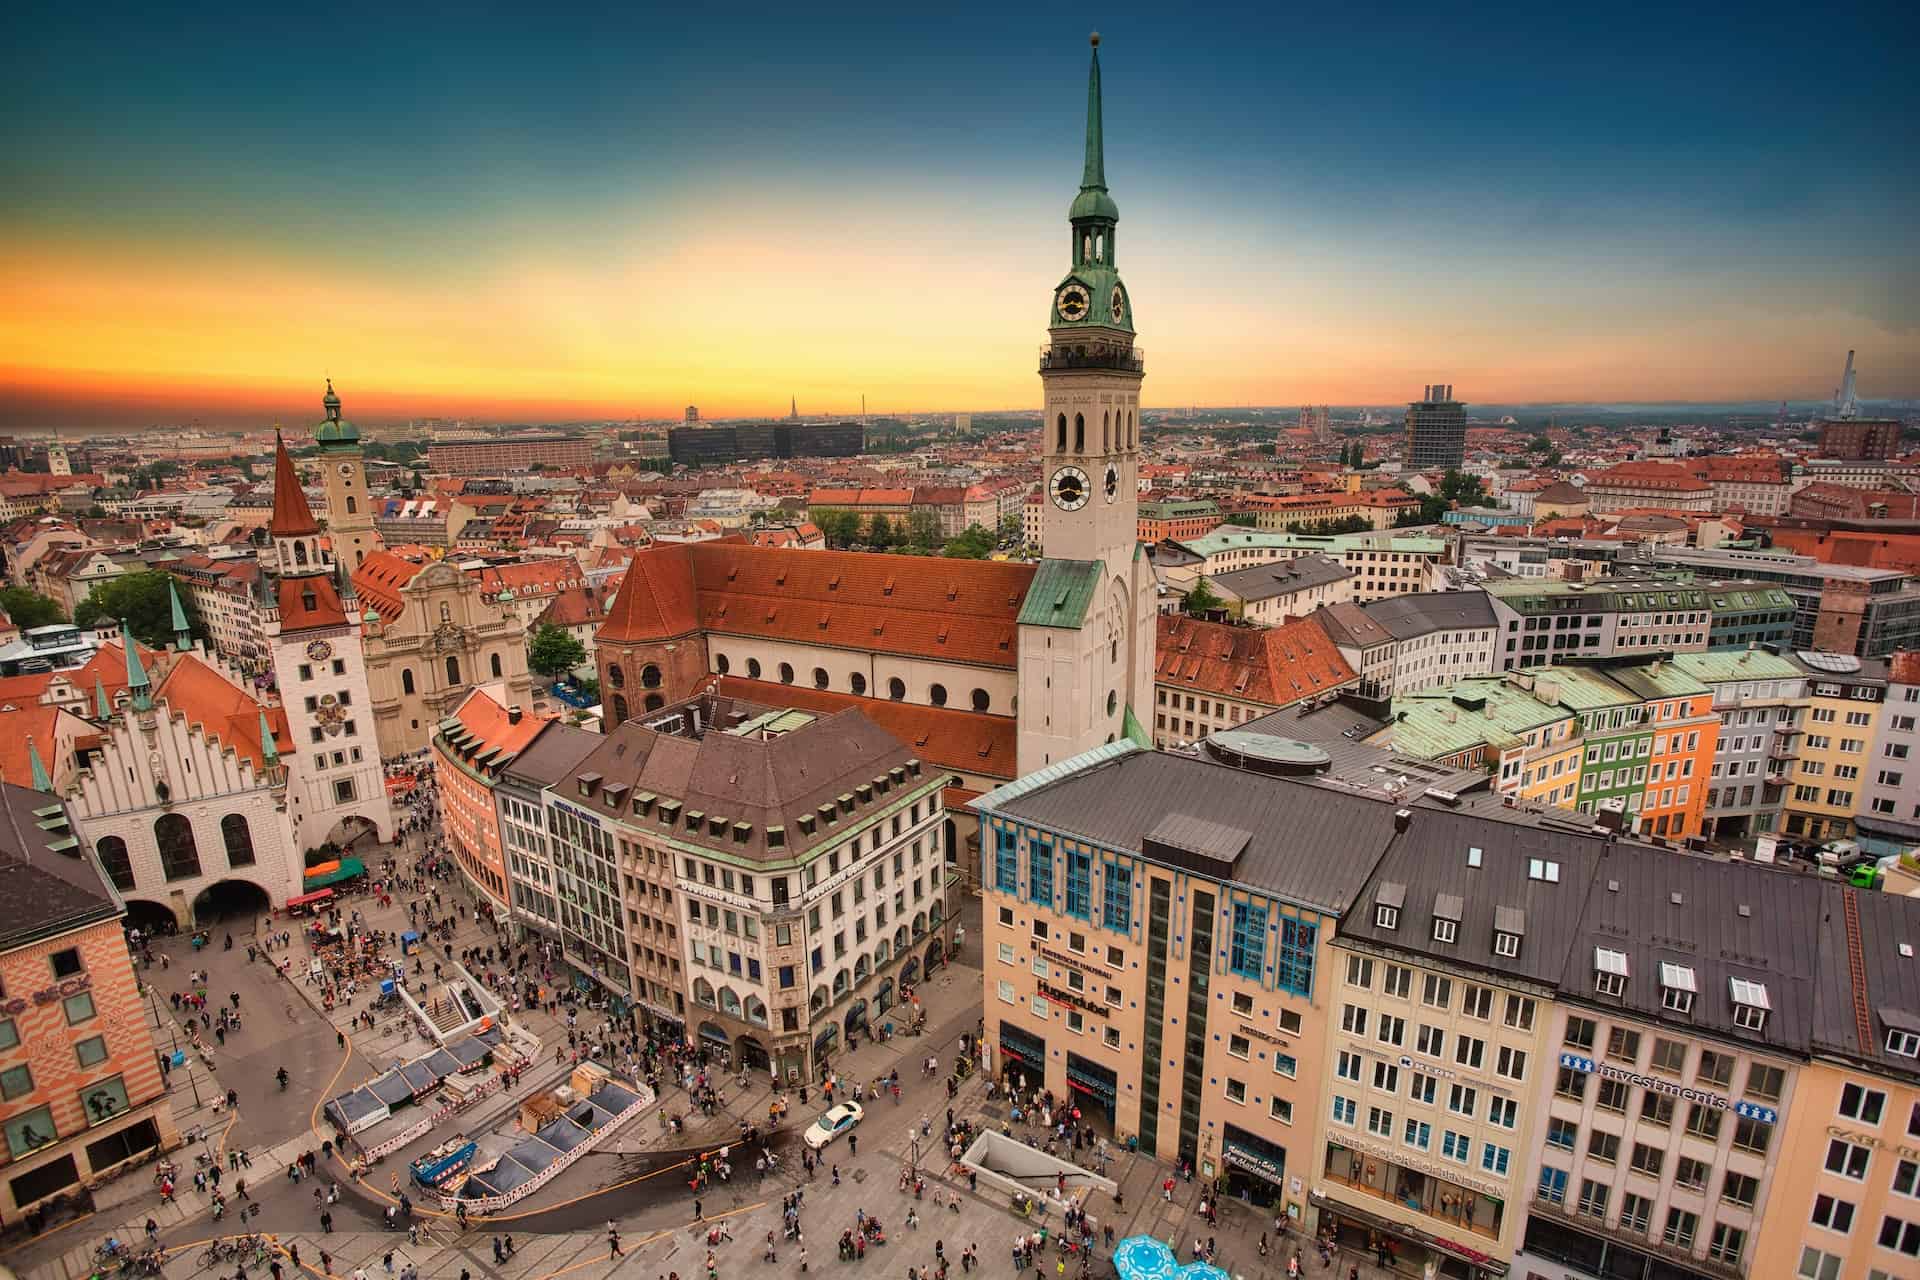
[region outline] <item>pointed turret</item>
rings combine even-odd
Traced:
[[[151,684],[138,653],[138,646],[127,623],[123,622],[122,642],[125,648],[127,683],[134,711],[144,712],[152,709]]]
[[[103,723],[112,717],[112,706],[105,689],[103,679],[96,672],[96,707],[97,719]]]
[[[27,743],[29,752],[31,775],[31,784],[34,790],[51,794],[54,789],[52,781],[38,751],[34,740],[29,736]]]
[[[300,483],[297,471],[285,447],[283,438],[276,432],[273,514],[269,526],[269,533],[276,538],[309,536],[319,533],[319,528]]]
[[[175,650],[183,652],[191,648],[191,636],[190,629],[177,588],[177,582],[169,578],[169,589],[172,626]]]
[[[270,768],[276,766],[280,760],[273,732],[264,711],[259,712],[259,725],[264,763]]]
[[[1082,219],[1101,219],[1110,223],[1118,220],[1117,206],[1108,193],[1104,172],[1104,151],[1101,72],[1098,55],[1099,37],[1095,32],[1091,37],[1092,51],[1088,85],[1083,173],[1080,191],[1070,210],[1070,218],[1077,222]]]

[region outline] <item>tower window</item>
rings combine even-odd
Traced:
[[[1094,243],[1094,261],[1099,262],[1104,261],[1105,249],[1105,238],[1103,233],[1095,236]]]
[[[353,514],[357,512],[357,503],[355,497],[349,496],[345,498],[345,509],[348,514]]]
[[[458,657],[449,655],[445,661],[446,676],[449,687],[462,684]]]
[[[1056,452],[1065,452],[1067,445],[1067,419],[1063,412],[1058,416]]]
[[[943,684],[936,683],[929,686],[929,701],[935,706],[945,706],[947,701],[947,692]]]
[[[1085,451],[1085,428],[1084,415],[1076,414],[1074,418],[1074,451],[1078,453]]]
[[[1102,419],[1102,429],[1101,444],[1103,453],[1111,451],[1112,447],[1111,435],[1112,427],[1112,416],[1110,412],[1103,412]]]
[[[295,542],[293,547],[295,564],[303,566],[308,563],[307,551],[304,542]]]
[[[889,698],[896,701],[904,700],[906,693],[906,686],[904,680],[898,677],[892,677],[888,683]]]
[[[973,710],[977,712],[985,712],[989,710],[990,704],[990,696],[987,690],[980,688],[976,688],[972,691],[971,698]]]
[[[608,668],[608,683],[616,690],[624,688],[624,674],[619,664],[610,664]]]
[[[501,658],[497,652],[490,655],[490,668],[492,677],[500,679],[503,675],[503,670]]]
[[[403,693],[409,695],[415,693],[415,682],[413,673],[410,668],[402,668],[401,673],[401,681]]]

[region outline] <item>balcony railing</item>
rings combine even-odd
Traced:
[[[1043,372],[1056,369],[1104,369],[1136,373],[1144,373],[1144,350],[1130,343],[1106,341],[1089,341],[1066,344],[1042,346],[1039,350],[1039,370]]]

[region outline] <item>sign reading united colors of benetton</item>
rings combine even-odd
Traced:
[[[1722,1110],[1731,1110],[1740,1117],[1772,1124],[1778,1121],[1777,1109],[1745,1101],[1735,1102],[1723,1095],[1636,1072],[1579,1055],[1564,1052],[1559,1056],[1561,1066],[1609,1078]]]

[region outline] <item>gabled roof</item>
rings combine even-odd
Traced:
[[[378,613],[384,621],[390,622],[400,617],[405,606],[400,592],[425,567],[425,563],[397,555],[392,550],[382,549],[370,553],[353,575],[354,592]]]
[[[63,806],[46,794],[9,782],[0,784],[0,899],[7,907],[0,915],[0,950],[9,950],[36,939],[64,933],[84,925],[117,918],[123,912],[96,863],[75,841]]]
[[[622,583],[597,634],[596,643],[627,643],[675,639],[699,629],[693,555],[695,544],[662,543],[636,551],[629,561]]]
[[[1162,687],[1189,690],[1278,708],[1354,682],[1355,674],[1318,620],[1313,617],[1297,619],[1275,628],[1257,628],[1205,621],[1178,614],[1161,613],[1156,620],[1155,682]]]
[[[296,470],[281,438],[276,434],[273,498],[273,512],[269,525],[270,534],[276,537],[305,536],[319,533],[320,526],[312,514]]]
[[[343,626],[347,621],[346,611],[331,577],[323,575],[281,579],[276,585],[277,602],[283,634],[313,629]]]
[[[283,755],[292,749],[292,739],[283,707],[268,707],[194,654],[181,654],[162,681],[155,695],[156,702],[164,702],[169,712],[203,728],[208,736],[251,763],[256,774],[264,771],[267,763],[261,734],[262,712],[274,737],[275,753]]]

